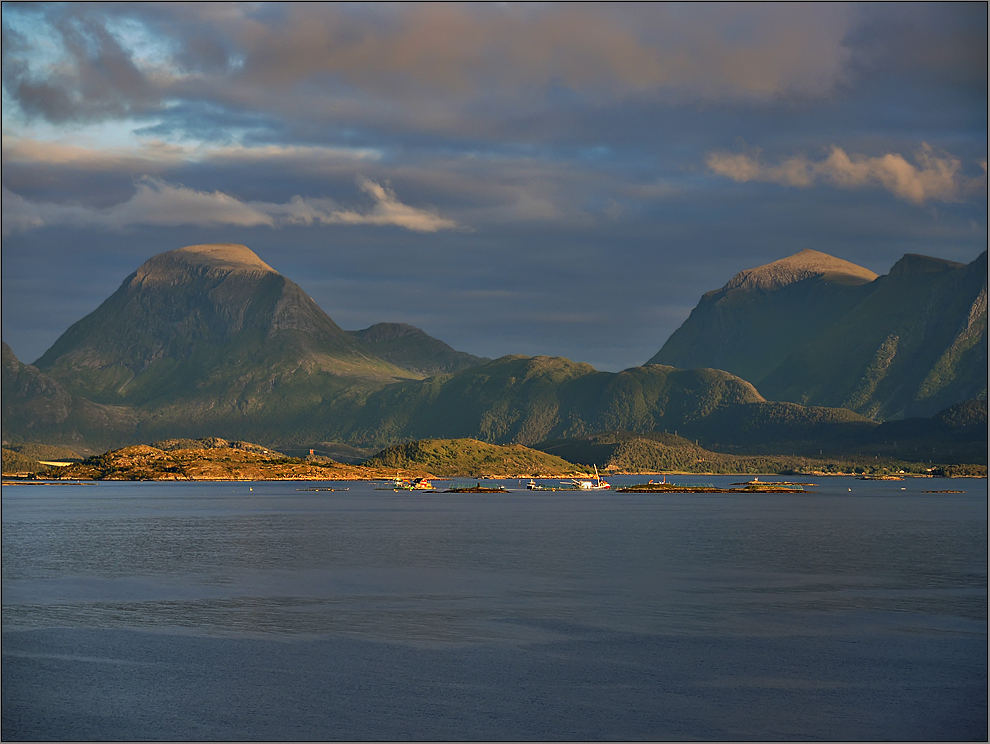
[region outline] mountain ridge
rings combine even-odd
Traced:
[[[4,344],[3,437],[102,447],[170,439],[198,439],[204,434],[304,452],[313,446],[357,452],[409,440],[471,438],[494,444],[532,444],[549,439],[622,430],[646,434],[669,430],[723,446],[802,447],[871,431],[877,423],[841,407],[771,399],[743,376],[714,363],[691,369],[655,363],[610,374],[561,357],[512,355],[489,361],[457,351],[410,325],[385,323],[346,333],[296,285],[240,244],[203,244],[158,254],[139,266],[98,309],[71,326],[35,366],[22,364]],[[739,330],[754,311],[777,323],[763,340],[739,333],[730,336],[738,352],[776,369],[794,354],[794,340],[769,349],[782,324],[796,323],[795,334],[808,333],[799,313],[780,313],[780,299],[800,303],[822,323],[819,336],[877,293],[875,289],[907,282],[933,287],[980,277],[970,268],[910,257],[895,276],[869,280],[865,269],[811,250],[770,264],[771,269],[739,272],[729,302],[716,306],[715,318],[728,330]],[[982,304],[953,307],[948,328],[937,303],[927,317],[931,337],[956,338],[929,373],[930,402],[957,397],[968,390],[951,376],[969,364],[979,366],[978,350],[986,348],[985,253]],[[900,313],[895,302],[882,310]]]
[[[346,332],[352,337],[358,340],[376,355],[397,366],[425,376],[457,372],[468,367],[491,360],[455,350],[447,344],[426,334],[423,330],[404,323],[386,323],[382,322],[361,330]]]
[[[705,294],[690,315],[647,364],[664,363],[684,368],[709,367],[724,369],[753,383],[768,399],[811,405],[848,408],[879,420],[909,416],[929,416],[944,407],[966,399],[986,397],[986,252],[969,264],[913,254],[904,255],[887,274],[865,281],[872,272],[847,269],[855,265],[836,259],[833,263],[805,252],[738,274],[722,288]],[[825,269],[841,265],[855,281],[839,281]],[[814,276],[806,276],[811,269],[822,270]]]

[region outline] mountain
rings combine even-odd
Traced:
[[[347,332],[350,336],[361,342],[375,355],[399,367],[427,377],[447,373],[453,373],[490,360],[455,350],[445,343],[430,336],[418,328],[404,323],[379,323],[362,330]]]
[[[986,398],[987,384],[986,296],[987,262],[986,252],[969,266],[925,256],[906,255],[882,278],[863,268],[811,250],[737,275],[722,289],[706,294],[685,322],[649,362],[724,369],[752,382],[769,399],[810,405],[847,408],[877,419],[929,416],[950,404],[969,399]]]
[[[633,368],[617,373],[598,372],[588,365],[556,357],[516,356],[505,357],[453,374],[415,382],[401,382],[371,394],[354,425],[339,434],[345,441],[388,442],[434,437],[473,438],[492,443],[533,445],[548,439],[590,435],[602,431],[658,432],[678,429],[691,436],[731,443],[757,436],[778,436],[789,428],[803,437],[841,428],[877,425],[854,412],[807,408],[789,403],[785,416],[779,411],[780,405],[766,401],[750,383],[723,371],[711,369],[682,370],[660,365]],[[743,430],[748,419],[737,411],[762,412],[762,429]],[[776,429],[770,424],[783,415]]]
[[[104,405],[127,406],[140,420],[135,432],[144,436],[197,436],[206,429],[242,438],[264,438],[302,421],[309,425],[323,412],[359,407],[367,393],[397,379],[408,379],[420,376],[384,361],[342,330],[295,284],[274,270],[244,245],[221,244],[191,246],[154,256],[124,280],[120,288],[96,310],[75,324],[36,362],[37,369],[71,395]]]
[[[3,439],[8,440],[7,428],[29,431],[42,431],[59,425],[67,420],[74,406],[73,396],[55,380],[32,365],[25,365],[18,360],[9,346],[3,341],[2,346],[2,418],[4,430]]]
[[[139,268],[98,309],[72,326],[31,368],[9,359],[9,377],[19,393],[11,398],[12,428],[22,441],[31,430],[35,440],[69,441],[86,436],[102,447],[170,438],[196,438],[206,433],[297,448],[319,442],[339,442],[362,447],[379,447],[405,440],[436,437],[473,438],[500,444],[529,444],[553,436],[620,428],[647,431],[694,422],[725,406],[764,400],[751,385],[730,374],[711,370],[685,371],[655,365],[614,374],[559,358],[513,356],[490,362],[459,353],[411,326],[384,323],[352,334],[342,331],[298,286],[274,270],[243,245],[195,245],[154,256]],[[421,380],[422,375],[468,366]]]
[[[140,267],[96,310],[69,328],[35,364],[39,369],[62,382],[71,392],[98,402],[128,402],[135,405],[175,398],[194,399],[207,392],[222,399],[251,385],[244,376],[270,389],[297,373],[327,372],[341,377],[406,378],[414,376],[375,356],[339,328],[297,285],[278,273],[244,245],[220,244],[191,246],[156,255]]]
[[[763,378],[787,358],[801,340],[816,336],[862,300],[876,274],[862,267],[817,251],[805,250],[764,266],[739,272],[721,289],[706,293],[685,322],[647,364],[666,364],[685,369],[707,367],[726,370],[758,385]]]
[[[812,342],[805,343],[760,383],[766,394],[774,399],[847,407],[878,419],[928,416],[956,402],[987,397],[987,252],[968,265],[917,256],[906,255],[884,276],[871,283],[871,294]]]
[[[3,348],[3,439],[106,449],[136,442],[192,440],[208,435],[302,453],[318,449],[358,459],[362,452],[410,440],[468,438],[499,445],[522,445],[617,430],[656,435],[669,431],[736,454],[815,452],[844,441],[867,442],[878,423],[835,406],[767,400],[741,376],[715,368],[682,369],[655,363],[610,374],[563,358],[514,356],[485,361],[456,351],[411,326],[385,323],[352,333],[343,332],[302,290],[242,245],[194,245],[155,256],[142,265],[95,311],[72,326],[33,366],[20,363],[8,347]],[[981,270],[912,257],[886,277],[870,281],[868,272],[824,255],[808,252],[740,275],[692,316],[703,330],[713,317],[723,321],[722,334],[771,341],[774,333],[746,326],[754,314],[781,327],[801,312],[815,315],[808,327],[839,305],[847,309],[817,330],[818,341],[842,330],[830,348],[834,358],[815,360],[830,384],[844,381],[842,363],[858,347],[841,334],[855,332],[872,343],[890,333],[887,316],[916,318],[919,308],[894,305],[907,285],[916,298],[928,291],[928,327],[904,330],[896,352],[912,348],[910,338],[940,338],[954,327],[956,339],[929,360],[927,376],[916,381],[934,402],[965,394],[982,347],[983,399],[986,391],[986,256]],[[796,352],[808,351],[795,337],[771,350],[788,352],[760,382],[765,385],[788,364],[805,363]],[[723,339],[722,348],[742,358],[740,339]],[[867,313],[872,326],[854,314],[874,301],[882,306]],[[982,282],[982,310],[967,299]],[[881,374],[873,390],[886,395],[888,381]],[[970,322],[960,330],[957,319],[968,309]],[[969,433],[958,441],[972,450]]]
[[[84,451],[91,446],[102,446],[115,431],[133,432],[137,424],[137,416],[126,406],[101,405],[71,394],[62,384],[32,365],[26,365],[19,361],[7,344],[2,343],[2,435],[4,442],[32,440],[70,444]]]

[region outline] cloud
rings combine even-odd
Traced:
[[[364,225],[395,226],[418,232],[434,232],[458,227],[457,223],[430,211],[409,206],[400,202],[392,190],[367,179],[359,181],[360,189],[370,195],[375,204],[365,211],[340,209],[334,201],[296,196],[286,203],[243,201],[220,191],[207,192],[170,184],[155,178],[145,178],[137,184],[136,192],[128,200],[104,209],[83,206],[30,201],[3,187],[3,234],[10,234],[54,225],[95,226],[110,230],[134,226],[269,227],[327,225]]]
[[[2,139],[3,163],[58,165],[94,170],[130,170],[136,168],[144,169],[193,162],[215,161],[221,163],[244,162],[264,163],[275,162],[301,162],[340,163],[373,162],[381,159],[381,152],[371,148],[263,144],[254,146],[201,144],[196,146],[176,144],[154,139],[103,147],[17,136],[4,132]]]
[[[898,197],[919,205],[929,201],[958,201],[986,186],[986,176],[970,177],[963,173],[961,160],[945,153],[938,154],[924,142],[911,163],[900,153],[889,153],[874,157],[858,154],[847,154],[841,147],[833,146],[828,156],[818,162],[801,155],[787,159],[776,165],[768,165],[761,162],[759,154],[712,152],[706,157],[706,164],[715,173],[738,182],[766,182],[801,188],[824,182],[839,188],[883,188]]]
[[[108,28],[106,21],[97,13],[87,13],[84,9],[74,8],[50,15],[47,23],[40,23],[33,8],[28,11],[34,17],[20,32],[5,22],[2,78],[4,87],[29,115],[39,115],[51,122],[113,118],[155,108],[161,101],[162,92],[136,63],[132,52]],[[58,47],[58,55],[38,55],[38,47]],[[39,70],[38,56],[45,58]],[[6,7],[3,20],[8,21]]]
[[[392,224],[416,231],[452,229],[457,225],[503,224],[507,221],[555,221],[587,218],[582,205],[595,202],[602,176],[591,178],[578,162],[498,154],[453,152],[403,159],[390,152],[387,164],[382,152],[373,148],[296,145],[174,145],[157,141],[100,147],[76,145],[5,135],[2,142],[6,187],[32,201],[109,207],[132,198],[135,180],[151,178],[161,183],[214,184],[225,194],[237,189],[239,181],[249,179],[254,190],[264,190],[267,204],[256,209],[288,224]],[[390,179],[401,185],[401,189],[436,207],[428,209],[405,205],[388,185]],[[331,194],[339,202],[299,197],[289,200],[285,187],[301,192]],[[353,203],[343,195],[354,189],[355,173],[363,174],[357,183],[366,203]],[[604,177],[607,192],[621,188],[614,173]]]
[[[729,4],[710,8],[651,6],[644,8],[585,5],[513,6],[454,4],[420,4],[355,12],[339,6],[291,4],[283,15],[266,26],[265,33],[243,38],[246,55],[243,78],[262,84],[286,84],[330,73],[367,91],[402,93],[408,86],[456,96],[471,95],[480,89],[524,91],[559,84],[576,91],[618,93],[690,86],[699,98],[763,97],[794,88],[824,92],[834,82],[845,57],[841,42],[849,27],[846,9],[808,6],[734,8]]]
[[[848,55],[843,43],[851,21],[844,5],[710,6],[543,4],[460,4],[360,5],[311,3],[253,4],[136,4],[5,6],[3,77],[5,89],[26,114],[53,122],[135,116],[195,118],[262,112],[276,120],[304,114],[319,122],[402,120],[426,131],[451,131],[467,121],[491,125],[489,108],[511,112],[544,107],[547,93],[564,89],[596,105],[638,96],[671,96],[692,100],[765,99],[791,94],[825,96],[841,78]],[[42,36],[50,53],[41,55],[31,40]]]
[[[445,229],[453,229],[458,227],[456,222],[443,218],[432,212],[408,206],[399,202],[394,192],[388,188],[366,179],[360,179],[359,184],[361,190],[370,195],[375,203],[371,209],[363,213],[354,210],[342,211],[332,211],[327,215],[314,213],[312,218],[327,224],[367,225],[393,225],[420,232],[434,232]]]

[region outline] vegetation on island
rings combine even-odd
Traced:
[[[546,441],[537,450],[520,445],[501,446],[470,439],[427,439],[387,447],[360,465],[342,464],[324,456],[291,457],[258,444],[211,437],[197,440],[177,439],[120,448],[60,467],[45,465],[21,453],[72,453],[67,449],[22,446],[20,452],[4,447],[4,476],[50,479],[137,480],[377,480],[397,477],[570,477],[589,473],[595,466],[608,473],[781,474],[829,475],[834,474],[966,476],[986,477],[987,466],[976,464],[933,465],[878,456],[842,458],[787,456],[743,456],[714,452],[676,434],[641,435],[628,432],[614,432],[596,436]]]
[[[44,470],[38,476],[66,480],[146,480],[163,481],[208,480],[212,481],[311,480],[367,480],[395,478],[397,469],[388,470],[337,463],[327,458],[294,458],[257,444],[213,438],[192,441],[170,440],[149,445],[133,445],[94,456],[66,467]],[[422,468],[401,468],[402,477],[423,477],[431,475]]]
[[[559,457],[520,445],[499,446],[472,439],[426,439],[388,447],[365,462],[365,466],[388,469],[407,468],[421,468],[439,477],[545,477],[579,475],[587,470]]]
[[[987,466],[982,464],[933,465],[929,462],[904,460],[887,456],[861,454],[837,457],[789,455],[737,455],[711,451],[690,440],[674,434],[640,434],[618,431],[595,436],[546,441],[538,445],[539,449],[559,456],[577,464],[588,466],[595,464],[602,470],[623,473],[662,473],[667,472],[709,474],[870,474],[907,473],[922,475],[987,475]]]

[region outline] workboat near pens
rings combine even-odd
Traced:
[[[376,485],[375,490],[385,490],[397,492],[402,491],[410,491],[432,493],[436,493],[437,490],[431,480],[425,477],[412,479],[402,478],[398,473],[394,479]]]
[[[595,474],[595,480],[581,479],[571,479],[569,482],[574,490],[607,490],[611,488],[610,484],[602,479],[599,474],[596,465],[594,466]]]

